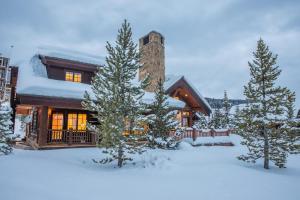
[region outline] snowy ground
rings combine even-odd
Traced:
[[[99,150],[95,148],[52,150],[39,151],[21,150],[15,150],[12,155],[0,157],[0,199],[7,200],[52,200],[69,199],[78,200],[87,199],[91,200],[98,199],[143,199],[160,200],[192,199],[196,200],[203,199],[242,200],[275,199],[300,200],[300,156],[291,156],[286,169],[278,169],[273,167],[268,171],[264,170],[260,163],[254,165],[243,163],[235,158],[244,149],[238,145],[233,147],[191,147],[188,143],[183,143],[180,150],[172,151],[164,151],[160,150],[150,151],[137,159],[137,165],[129,165],[121,169],[94,164],[90,159],[99,158],[103,156]]]

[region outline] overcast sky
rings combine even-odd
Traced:
[[[288,86],[291,90],[296,91],[297,99],[296,107],[300,109],[300,1],[294,0],[256,0],[186,0],[182,1],[158,0],[143,1],[139,0],[111,0],[107,1],[97,0],[86,1],[66,0],[2,0],[0,8],[0,53],[12,56],[12,63],[30,56],[38,46],[49,45],[75,50],[102,56],[106,56],[105,41],[114,41],[118,29],[125,18],[129,20],[133,28],[135,41],[152,30],[156,30],[164,35],[166,40],[166,74],[182,74],[192,81],[204,96],[219,98],[223,97],[223,93],[226,89],[230,98],[243,98],[243,86],[249,79],[249,69],[247,63],[252,57],[252,53],[255,49],[257,40],[262,37],[270,47],[273,52],[279,55],[278,60],[282,73],[278,83],[283,86]],[[15,47],[11,50],[11,45]]]

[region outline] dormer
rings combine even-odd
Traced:
[[[104,62],[104,58],[90,55],[83,53],[59,48],[47,47],[40,47],[38,50],[38,56],[42,63],[45,67],[45,71],[46,77],[50,79],[61,80],[65,81],[81,83],[90,84],[93,76],[97,70],[97,68],[101,66]]]
[[[47,75],[49,79],[61,80],[89,84],[91,83],[91,80],[95,73],[97,69],[100,65],[98,65],[71,60],[64,59],[60,58],[41,55],[39,55],[40,58],[42,62],[46,67]]]

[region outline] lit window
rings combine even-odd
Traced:
[[[63,114],[61,113],[54,113],[52,116],[52,139],[54,140],[58,140],[62,139],[63,120]]]
[[[76,130],[77,124],[77,114],[75,113],[73,114],[68,114],[68,130]]]
[[[68,116],[68,130],[79,130],[81,131],[86,130],[87,121],[87,117],[86,114],[69,113]]]
[[[52,120],[52,129],[57,130],[62,130],[63,126],[63,114],[59,113],[55,113],[54,115],[53,113]]]
[[[75,72],[66,72],[65,76],[65,80],[67,81],[76,82],[81,82],[81,73]]]
[[[74,82],[81,82],[81,73],[74,73]]]
[[[65,76],[65,80],[68,81],[72,81],[73,83],[73,72],[66,72]]]
[[[86,114],[78,114],[78,125],[77,129],[80,130],[86,130],[86,122],[87,122],[86,118]]]

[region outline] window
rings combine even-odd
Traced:
[[[52,118],[52,140],[61,140],[62,138],[63,121],[63,113],[53,113]]]
[[[72,81],[73,83],[73,72],[66,72],[65,76],[65,80],[68,81]]]
[[[81,73],[74,73],[74,82],[81,82]]]
[[[77,126],[77,116],[76,112],[75,114],[71,113],[73,114],[68,114],[68,124],[67,126],[68,130],[76,130]]]
[[[63,128],[63,114],[61,113],[54,113],[52,117],[52,129],[55,130],[62,130]]]
[[[182,127],[188,127],[188,118],[184,117],[182,119]]]
[[[85,131],[86,129],[87,122],[87,118],[86,114],[80,113],[76,114],[78,113],[69,113],[68,116],[68,122],[67,126],[68,130],[74,130]]]
[[[77,129],[80,130],[86,130],[86,122],[87,122],[86,118],[86,114],[78,114],[78,124]]]
[[[143,43],[144,45],[148,43],[149,43],[149,35],[145,36],[143,39]]]
[[[81,73],[75,72],[74,72],[67,71],[65,75],[65,79],[66,81],[77,82],[81,82]]]

